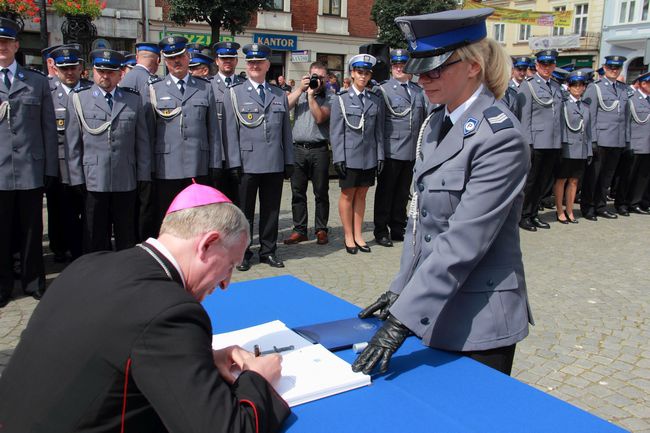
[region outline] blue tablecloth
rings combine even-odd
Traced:
[[[532,433],[583,432],[587,433],[624,432],[621,428],[472,360],[425,347],[417,338],[411,336],[392,358],[389,373],[373,377],[373,384],[369,386],[295,407],[286,427],[288,432],[331,433],[358,432],[414,432]],[[214,333],[226,332],[278,319],[292,327],[348,318],[356,315],[360,308],[290,276],[283,276],[233,284],[225,291],[217,291],[202,303],[211,317]],[[351,350],[336,352],[343,359],[352,363],[356,356]]]

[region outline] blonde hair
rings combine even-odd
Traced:
[[[249,223],[241,210],[231,203],[217,203],[208,205],[185,209],[167,214],[164,219],[161,226],[160,234],[167,234],[184,239],[189,239],[201,235],[210,231],[216,231],[220,233],[226,244],[231,245],[240,239],[241,235],[245,234],[247,239],[250,239]]]
[[[496,99],[501,99],[504,95],[507,89],[512,65],[512,62],[505,50],[498,42],[491,38],[485,38],[482,40],[462,47],[455,50],[462,61],[475,62],[479,64],[481,70],[480,79],[494,95]]]

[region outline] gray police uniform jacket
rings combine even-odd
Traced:
[[[222,136],[222,162],[227,160],[225,147],[227,143],[227,138],[224,136],[227,134],[227,130],[224,126],[222,121],[223,115],[223,103],[227,89],[227,85],[217,73],[211,80],[211,84],[216,103],[219,124]],[[243,83],[245,80],[237,74],[233,74],[231,86],[237,84]]]
[[[169,74],[164,78],[150,85],[149,92],[154,92],[155,98],[155,110],[154,147],[154,177],[158,179],[183,179],[208,175],[208,168],[220,168],[222,164],[222,146],[215,99],[209,80],[190,76],[184,86],[185,90],[183,95]]]
[[[375,93],[383,98],[385,110],[384,137],[384,157],[397,160],[410,161],[415,160],[415,150],[418,134],[426,113],[426,106],[422,89],[414,83],[407,82],[410,95],[398,80],[392,78],[377,87]]]
[[[528,333],[528,322],[533,323],[528,304],[518,225],[523,202],[523,190],[530,163],[530,150],[519,131],[517,119],[485,88],[477,99],[457,121],[441,143],[436,143],[444,115],[443,107],[435,110],[423,133],[422,156],[416,158],[414,173],[414,197],[409,217],[399,271],[389,288],[400,296],[390,309],[391,314],[404,324],[428,346],[453,351],[483,350],[510,345],[522,340]]]
[[[123,192],[136,190],[137,181],[149,181],[151,176],[149,138],[140,97],[136,90],[117,87],[114,93],[112,111],[100,89],[96,84],[70,93],[68,100],[65,138],[66,140],[66,155],[69,169],[71,185],[85,184],[87,190],[95,192]],[[83,120],[77,111],[74,102],[75,96],[79,99]],[[93,134],[89,130],[102,128],[104,131],[96,130]]]
[[[547,83],[536,73],[534,76],[526,78],[520,85],[519,90],[520,97],[518,98],[520,114],[521,130],[525,141],[535,149],[561,149],[561,135],[560,130],[563,95],[562,88],[557,82],[550,80],[550,89]]]
[[[18,64],[11,88],[7,93],[4,85],[0,85],[0,190],[10,191],[36,189],[44,186],[44,178],[46,176],[58,177],[57,138],[56,125],[49,80],[41,73],[19,66]]]
[[[344,162],[348,168],[368,170],[377,167],[377,160],[384,160],[384,138],[385,108],[383,99],[373,92],[366,90],[363,105],[351,86],[348,90],[341,91],[331,99],[330,132],[330,139],[333,155],[332,163]],[[342,112],[341,104],[346,115]]]
[[[149,83],[157,78],[156,74],[151,74],[146,68],[140,65],[135,65],[122,79],[119,84],[120,87],[124,87],[131,88],[138,90],[142,96],[147,88]]]
[[[614,86],[608,79],[604,78],[590,84],[585,91],[584,99],[591,99],[590,110],[592,122],[592,140],[600,146],[604,147],[623,148],[630,142],[629,132],[628,93],[627,86],[615,80]]]
[[[647,97],[642,94],[636,89],[634,93],[629,100],[630,122],[630,146],[635,154],[650,154],[650,102]]]
[[[251,174],[275,173],[284,172],[284,165],[294,165],[294,158],[292,133],[289,115],[288,101],[286,92],[275,86],[265,85],[265,102],[263,103],[256,89],[251,84],[247,79],[243,83],[232,86],[225,92],[222,121],[225,125],[227,141],[225,146],[228,168],[241,167],[243,172]]]
[[[579,105],[568,96],[564,101],[562,111],[562,122],[561,126],[562,140],[562,157],[566,159],[586,159],[593,155],[591,132],[591,121],[589,107],[589,101],[581,100]]]

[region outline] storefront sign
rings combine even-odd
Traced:
[[[253,42],[266,45],[274,50],[283,51],[293,51],[297,49],[297,36],[278,35],[272,34],[264,34],[254,33],[253,36]]]
[[[488,19],[495,20],[505,23],[525,24],[543,26],[548,26],[564,28],[571,28],[573,19],[573,10],[561,11],[545,12],[526,10],[513,9],[493,6],[489,6],[495,11]],[[486,6],[480,2],[469,0],[463,6],[464,9],[474,9],[485,8]]]
[[[166,36],[182,36],[188,39],[188,43],[199,43],[210,47],[212,43],[211,35],[203,33],[192,33],[180,31],[176,31],[172,30],[172,31],[163,32],[159,32],[159,38],[161,39]],[[232,42],[235,41],[235,37],[228,35],[222,35],[219,39],[220,42],[224,41],[228,41]]]
[[[296,63],[305,63],[309,62],[310,53],[309,50],[303,50],[301,51],[295,51],[291,52],[291,62]]]
[[[580,48],[580,39],[579,35],[575,34],[573,35],[557,36],[531,37],[529,40],[529,47],[533,50],[558,49],[575,48]]]

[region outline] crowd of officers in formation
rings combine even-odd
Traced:
[[[247,74],[235,74],[240,45],[231,41],[213,45],[214,59],[179,35],[166,37],[158,43],[138,42],[134,56],[110,50],[94,50],[91,55],[94,82],[81,78],[85,68],[78,46],[66,45],[44,49],[49,75],[16,64],[18,25],[0,17],[0,307],[8,303],[14,283],[13,254],[20,256],[20,277],[23,291],[39,300],[45,289],[42,243],[42,195],[47,196],[50,247],[56,261],[67,261],[89,252],[111,249],[125,249],[156,235],[165,212],[175,195],[192,182],[212,185],[227,194],[245,213],[252,230],[256,203],[259,195],[259,260],[276,268],[285,266],[276,253],[282,181],[291,179],[294,230],[283,242],[288,245],[308,241],[307,188],[311,179],[315,198],[315,237],[318,244],[328,244],[330,145],[341,191],[339,206],[347,253],[371,252],[362,235],[366,194],[377,178],[373,218],[375,243],[387,248],[404,239],[413,169],[421,128],[435,108],[403,69],[410,55],[404,50],[390,51],[391,78],[381,83],[372,82],[372,70],[377,58],[364,53],[351,58],[348,65],[353,85],[336,93],[326,92],[327,66],[317,61],[291,92],[266,82],[271,50],[260,43],[243,46]],[[650,212],[650,73],[642,74],[631,87],[617,81],[625,57],[606,56],[601,78],[594,79],[593,70],[556,69],[557,51],[545,49],[532,58],[513,58],[512,81],[503,101],[521,121],[521,131],[532,150],[532,163],[527,181],[520,228],[532,231],[551,227],[537,216],[544,198],[554,193],[557,218],[561,223],[577,223],[572,207],[579,186],[581,215],[590,220],[618,217],[606,206],[608,195],[614,195],[617,214]],[[253,255],[249,245],[239,271],[250,270]],[[162,57],[169,74],[156,76]],[[289,112],[294,109],[294,124],[290,122]]]

